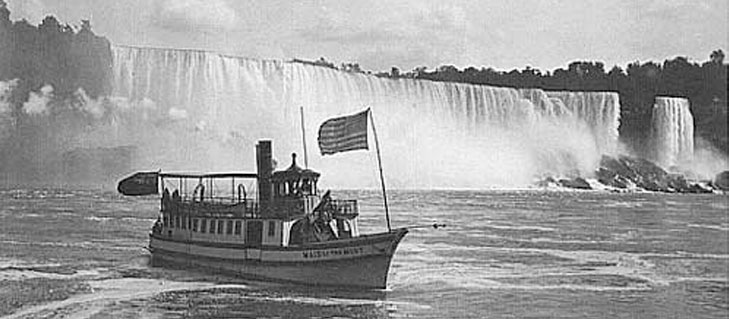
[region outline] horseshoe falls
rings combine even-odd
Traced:
[[[289,165],[291,152],[297,152],[303,167],[303,152],[300,107],[303,111],[309,166],[323,173],[322,183],[339,187],[375,187],[379,185],[373,135],[370,128],[370,151],[358,151],[322,157],[316,145],[318,126],[328,118],[354,113],[370,107],[381,146],[385,176],[389,186],[397,188],[475,188],[524,186],[545,175],[591,175],[602,154],[614,154],[617,148],[620,104],[617,92],[550,92],[537,89],[520,89],[409,79],[391,79],[292,62],[247,59],[200,51],[114,46],[113,95],[107,99],[108,123],[87,134],[89,138],[108,145],[136,145],[135,166],[142,169],[213,171],[254,171],[254,141],[265,138],[272,139],[279,170]]]

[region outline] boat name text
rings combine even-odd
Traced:
[[[324,250],[313,250],[301,252],[303,253],[303,257],[309,259],[314,258],[324,258],[337,256],[360,255],[364,253],[364,247],[353,247],[349,248],[345,248]]]

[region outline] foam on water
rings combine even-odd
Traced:
[[[720,231],[729,231],[729,223],[723,223],[719,225],[695,224],[689,224],[687,225],[688,227],[701,228]]]
[[[621,307],[635,307],[638,311],[666,309],[660,316],[715,316],[726,303],[728,248],[726,222],[727,201],[717,196],[548,192],[393,191],[390,200],[393,225],[426,225],[438,221],[449,225],[442,229],[412,229],[394,256],[386,291],[364,293],[260,283],[205,272],[149,267],[149,253],[141,248],[147,244],[147,234],[159,207],[156,200],[87,194],[69,198],[47,197],[26,197],[0,196],[3,207],[14,206],[3,221],[9,226],[0,236],[0,286],[18,290],[7,292],[0,289],[0,298],[11,293],[37,291],[22,302],[40,305],[9,309],[17,317],[209,317],[213,316],[256,317],[318,316],[323,317],[460,317],[492,315],[522,317],[546,315],[566,317],[578,311],[591,318],[609,313],[614,317],[629,312]],[[342,198],[361,197],[361,230],[381,231],[385,229],[379,194],[371,191],[341,191]],[[87,286],[63,302],[53,299],[48,290],[78,284]],[[22,218],[30,211],[45,218]],[[622,309],[614,308],[616,300]],[[71,215],[58,216],[60,211]]]
[[[89,281],[94,293],[72,297],[64,300],[27,308],[6,317],[6,319],[48,316],[53,316],[59,309],[64,309],[71,316],[67,316],[63,313],[58,317],[71,318],[88,318],[101,311],[106,305],[121,301],[146,298],[168,291],[204,289],[214,286],[214,284],[198,282],[180,282],[133,278],[124,278],[122,279],[112,279],[93,281]]]

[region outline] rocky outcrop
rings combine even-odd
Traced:
[[[717,174],[715,178],[714,177],[713,185],[717,188],[724,191],[729,191],[729,171],[724,171],[718,174]]]
[[[683,174],[673,174],[669,173],[657,165],[647,160],[640,158],[634,158],[622,155],[617,158],[607,156],[603,156],[600,163],[600,167],[596,170],[596,175],[599,182],[605,185],[617,188],[638,188],[651,191],[677,193],[709,193],[714,191],[708,184],[704,185],[687,181]]]
[[[591,185],[584,179],[580,177],[575,177],[577,178],[569,179],[561,179],[559,180],[559,184],[564,187],[578,189],[588,189],[586,190],[592,189]]]

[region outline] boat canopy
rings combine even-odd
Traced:
[[[206,174],[188,173],[161,173],[158,175],[162,178],[175,178],[192,179],[225,178],[249,178],[253,179],[257,178],[257,173],[210,173]]]

